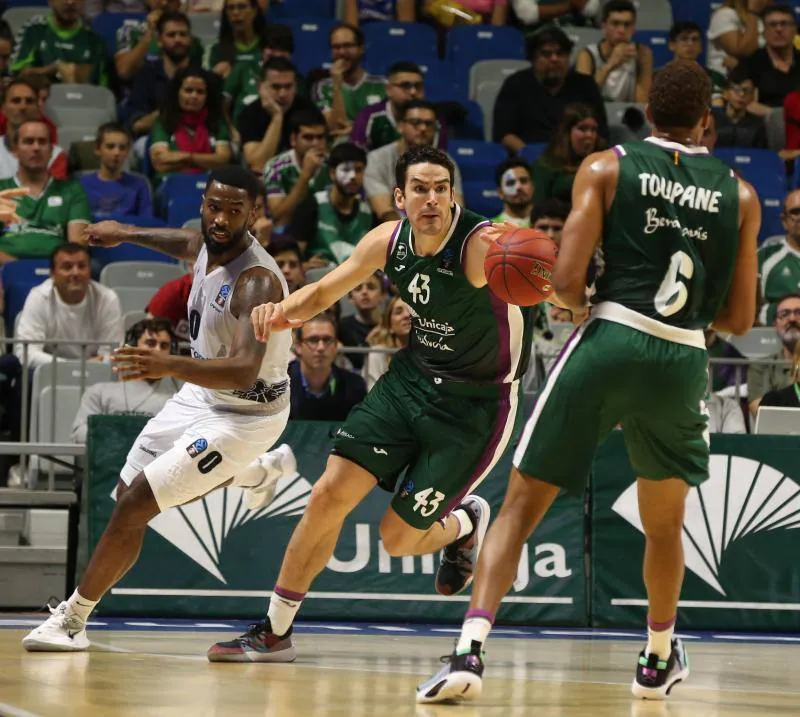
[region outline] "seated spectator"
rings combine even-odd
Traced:
[[[249,230],[263,248],[268,249],[270,245],[272,235],[273,225],[272,221],[267,214],[267,210],[266,189],[263,184],[259,184],[259,194],[256,200],[249,225]]]
[[[652,50],[646,46],[632,41],[636,28],[636,6],[629,0],[608,0],[602,8],[602,22],[603,38],[600,43],[589,45],[579,52],[575,65],[576,71],[594,78],[605,102],[631,102],[646,103],[652,81],[653,63]]]
[[[360,240],[373,227],[373,216],[369,204],[362,197],[366,156],[364,150],[350,143],[343,143],[334,147],[327,161],[327,166],[331,183],[328,189],[317,192],[314,197],[317,207],[317,223],[316,232],[305,248],[305,254],[308,259],[315,260],[317,264],[340,263],[349,257]]]
[[[262,48],[266,41],[266,31],[267,25],[264,13],[260,10],[257,0],[226,0],[221,16],[218,40],[207,47],[204,59],[204,67],[222,77],[227,79],[234,67],[241,65],[259,67],[262,61]]]
[[[168,174],[177,173],[189,174],[205,172],[227,164],[232,156],[228,127],[223,114],[220,95],[212,91],[214,87],[209,73],[203,70],[189,68],[178,72],[171,82],[165,104],[152,130],[149,150],[153,166],[160,179]]]
[[[747,383],[747,366],[727,363],[716,363],[709,366],[712,381],[711,390],[717,392],[729,387],[737,385],[737,373],[739,386]],[[742,354],[731,344],[723,339],[712,329],[706,329],[704,333],[707,351],[710,358],[719,359],[743,359]]]
[[[163,48],[159,40],[158,23],[164,13],[178,13],[181,9],[181,0],[145,0],[148,12],[146,20],[126,19],[117,30],[114,60],[117,73],[121,80],[130,80],[148,63],[160,61],[163,54]],[[203,44],[195,37],[191,37],[188,49],[191,62],[198,65],[203,61]]]
[[[539,30],[544,26],[551,23],[561,26],[582,26],[593,23],[600,10],[601,0],[509,0],[511,7],[518,22],[524,32],[529,35]]]
[[[281,270],[288,285],[289,291],[293,292],[305,285],[306,280],[301,251],[296,241],[286,237],[279,237],[271,240],[269,250]]]
[[[334,365],[337,352],[336,322],[329,314],[321,314],[306,322],[303,326],[295,331],[295,352],[298,358],[289,364],[290,390],[291,399],[290,420],[303,420],[343,421],[353,407],[363,400],[366,394],[366,386],[361,376]]]
[[[550,144],[545,151],[532,166],[532,171],[536,203],[553,196],[571,206],[573,182],[579,166],[586,156],[605,147],[605,143],[599,135],[600,124],[597,115],[591,106],[582,104],[573,104],[565,108],[563,117]]]
[[[289,124],[291,149],[277,155],[267,162],[263,170],[266,188],[269,213],[276,225],[284,227],[290,224],[296,208],[308,196],[326,188],[331,180],[325,165],[325,156],[327,149],[327,134],[324,120],[318,111],[296,111],[293,116]]]
[[[83,19],[83,0],[49,0],[51,13],[35,16],[20,29],[16,41],[16,47],[11,62],[11,72],[22,76],[43,74],[58,82],[79,83],[108,86],[108,69],[106,65],[106,49],[102,38],[86,26]]]
[[[501,143],[513,154],[519,153],[526,144],[549,142],[553,133],[560,121],[567,105],[578,102],[587,104],[595,110],[595,116],[598,120],[601,136],[608,137],[608,131],[604,103],[594,79],[568,69],[572,43],[563,31],[555,27],[547,27],[533,35],[528,42],[532,68],[520,70],[506,78],[499,92],[494,110],[493,136],[495,141]]]
[[[507,222],[520,227],[530,227],[534,188],[530,166],[526,161],[520,158],[510,158],[499,164],[495,171],[495,179],[499,195],[503,202],[503,211],[491,220],[496,223]]]
[[[279,58],[291,62],[294,51],[294,40],[291,28],[285,25],[271,24],[266,27],[264,43],[261,49],[261,62],[256,64],[236,64],[224,81],[224,91],[226,98],[230,104],[232,121],[237,124],[245,108],[259,100],[261,83],[264,75],[264,67],[272,58]],[[303,80],[292,65],[292,71],[295,75],[296,93],[306,97],[306,90]]]
[[[2,109],[5,119],[5,131],[0,140],[0,179],[7,179],[15,175],[19,167],[19,161],[13,151],[12,145],[14,136],[23,122],[34,120],[44,123],[48,128],[48,135],[52,149],[48,166],[49,174],[59,179],[66,179],[68,175],[68,157],[61,147],[53,144],[50,126],[40,118],[40,112],[37,101],[37,93],[33,86],[25,80],[15,79],[8,84],[3,97]]]
[[[759,17],[760,12],[773,0],[723,0],[722,6],[712,12],[707,32],[708,44],[706,61],[708,69],[724,75],[739,62],[756,51],[763,42],[763,24]]]
[[[3,225],[0,231],[0,264],[19,258],[41,258],[50,256],[55,248],[66,241],[80,242],[83,228],[92,220],[86,195],[79,183],[73,180],[54,179],[48,173],[48,165],[52,152],[47,126],[38,120],[29,120],[22,123],[15,133],[16,141],[12,147],[19,161],[18,171],[13,177],[0,180],[0,190],[21,187],[27,188],[31,194],[17,199],[17,213],[20,219],[19,223]]]
[[[569,214],[569,205],[566,203],[554,198],[548,198],[534,205],[530,219],[532,227],[546,234],[558,245],[560,244],[563,228]]]
[[[337,336],[341,344],[345,347],[368,347],[367,337],[380,320],[381,314],[380,308],[386,297],[388,285],[388,280],[382,272],[378,271],[349,292],[348,297],[356,309],[356,313],[342,319],[338,324]],[[355,370],[361,370],[364,364],[365,358],[364,354],[347,354]]]
[[[145,310],[151,318],[161,317],[167,320],[175,337],[181,341],[189,341],[189,328],[187,307],[193,281],[193,268],[185,274],[162,285],[150,300]]]
[[[668,38],[668,48],[673,54],[673,58],[695,62],[699,60],[703,50],[703,31],[697,23],[690,21],[677,22],[671,27]],[[725,74],[707,67],[706,71],[712,83],[712,106],[724,106],[723,93],[727,84]]]
[[[332,135],[336,136],[349,135],[353,122],[361,110],[382,100],[385,96],[385,78],[368,74],[362,65],[365,52],[365,40],[363,32],[360,28],[340,23],[330,32],[330,44],[333,64],[330,69],[330,77],[318,81],[312,89],[312,98],[324,114]]]
[[[772,390],[766,393],[760,402],[760,406],[766,406],[796,408],[800,408],[800,340],[796,346],[793,356],[792,377],[792,383],[784,388]]]
[[[740,403],[734,398],[721,396],[712,392],[705,400],[706,407],[709,413],[708,426],[709,433],[742,434],[747,433],[743,412]]]
[[[792,190],[785,198],[781,219],[787,235],[781,239],[765,242],[758,250],[759,272],[759,286],[762,303],[759,313],[760,323],[772,326],[778,301],[788,294],[795,292],[800,286],[800,190]]]
[[[118,344],[123,339],[123,323],[119,300],[113,290],[91,280],[89,251],[85,246],[70,243],[60,245],[52,252],[50,278],[30,291],[19,317],[15,338],[42,342],[28,345],[28,363],[34,368],[52,361],[54,355],[59,360],[84,358],[102,360],[103,356],[108,355],[110,344]],[[95,345],[80,346],[60,344],[59,341],[107,342],[105,346]],[[19,360],[23,361],[23,347],[15,344],[14,351]]]
[[[371,347],[389,349],[402,349],[408,346],[409,338],[412,328],[412,317],[408,306],[399,296],[391,299],[385,309],[380,322],[370,333],[367,338],[367,342]],[[368,391],[372,388],[380,377],[387,371],[392,358],[392,354],[381,352],[370,352],[367,356],[364,364],[363,373]]]
[[[786,296],[777,303],[774,325],[782,346],[781,350],[767,359],[779,361],[792,360],[795,351],[800,340],[800,294],[795,293]],[[771,365],[765,364],[750,364],[748,371],[748,400],[751,414],[755,417],[761,399],[767,392],[784,388],[792,384],[792,369],[790,365],[780,364]]]
[[[125,172],[124,167],[130,153],[131,139],[126,129],[119,123],[112,122],[102,125],[98,130],[95,146],[95,154],[100,158],[100,170],[96,173],[82,175],[79,180],[87,195],[93,218],[97,220],[113,216],[152,217],[152,200],[150,185],[143,176]]]
[[[169,92],[169,84],[179,70],[186,69],[193,65],[191,53],[191,26],[188,17],[182,13],[163,11],[156,24],[158,45],[161,50],[161,58],[155,61],[146,63],[134,76],[130,99],[129,120],[133,135],[137,137],[149,133],[157,120],[161,109],[166,105]]]
[[[762,116],[767,114],[774,108],[782,107],[786,96],[800,85],[800,52],[793,46],[797,28],[793,10],[789,6],[776,4],[766,8],[763,13],[765,47],[758,49],[743,61],[747,68],[757,91],[756,101],[749,106],[750,111]]]
[[[364,148],[368,152],[396,141],[400,136],[398,128],[398,118],[402,104],[413,100],[425,98],[424,79],[423,73],[416,63],[405,61],[395,63],[389,70],[386,88],[387,99],[364,108],[356,118],[351,135],[351,141]],[[434,140],[434,145],[441,149],[445,149],[446,141],[446,129],[441,125]]]
[[[152,416],[159,412],[166,402],[179,388],[178,382],[169,377],[155,379],[103,382],[88,387],[81,398],[81,403],[72,425],[71,440],[76,443],[85,443],[88,430],[88,418],[93,415],[137,415]],[[155,352],[173,353],[174,338],[169,320],[164,318],[150,318],[138,322],[129,330],[125,340],[126,344],[148,349]]]
[[[348,24],[355,26],[374,21],[387,21],[412,22],[416,21],[416,15],[415,0],[345,0],[344,7],[344,21]]]
[[[764,119],[748,110],[748,106],[754,101],[755,89],[749,67],[745,64],[741,64],[731,70],[728,77],[728,84],[725,91],[726,107],[713,109],[716,122],[718,147],[733,147],[767,149],[766,129]]]
[[[390,144],[370,152],[367,157],[367,166],[364,178],[365,191],[373,211],[380,221],[385,221],[400,218],[394,203],[394,190],[396,186],[395,166],[399,157],[411,147],[420,146],[432,146],[438,126],[435,105],[425,100],[412,100],[403,106],[398,117],[398,127],[400,131],[400,139]],[[456,164],[454,188],[457,202],[463,205],[463,197],[461,175]]]
[[[263,171],[266,163],[278,154],[288,151],[291,147],[291,131],[294,117],[300,113],[306,117],[315,117],[318,124],[326,125],[324,120],[313,102],[298,93],[298,73],[291,61],[283,57],[273,57],[264,63],[260,83],[256,88],[255,100],[242,109],[237,122],[245,161],[251,170],[259,174]]]

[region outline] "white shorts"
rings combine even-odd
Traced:
[[[270,416],[243,414],[215,410],[209,405],[189,400],[180,392],[168,400],[160,412],[150,419],[136,440],[128,455],[120,476],[127,486],[143,471],[161,510],[184,504],[204,495],[231,479],[260,455],[271,448],[285,429],[289,414],[289,408]]]

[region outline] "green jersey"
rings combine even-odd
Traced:
[[[613,149],[619,158],[619,177],[616,192],[604,225],[602,251],[605,266],[596,282],[594,303],[613,302],[645,316],[674,327],[693,330],[705,328],[714,320],[728,293],[737,254],[739,239],[738,221],[739,207],[738,183],[732,170],[701,147],[691,147],[650,137],[646,140],[617,146]]]
[[[308,245],[306,251],[308,257],[318,256],[338,264],[342,262],[350,256],[358,242],[372,227],[373,220],[372,211],[368,203],[362,199],[358,199],[354,212],[346,218],[336,210],[330,201],[330,190],[323,190],[315,194],[318,211],[317,232]]]
[[[446,380],[463,382],[503,384],[519,379],[527,368],[532,344],[533,311],[506,304],[492,294],[488,287],[476,288],[468,280],[464,271],[463,261],[468,242],[476,232],[490,223],[486,218],[456,206],[450,231],[435,254],[428,256],[418,255],[415,251],[411,227],[407,219],[402,220],[395,231],[387,251],[386,274],[398,287],[400,295],[411,310],[413,327],[409,342],[409,354],[415,364],[425,372]]]
[[[764,302],[758,316],[763,324],[768,325],[773,325],[776,307],[781,298],[788,294],[795,294],[800,293],[800,251],[792,246],[785,237],[777,241],[767,241],[759,248],[758,255],[760,292]]]
[[[128,19],[118,29],[116,35],[116,53],[129,51],[136,47],[147,30],[147,22]],[[202,44],[199,39],[192,36],[189,51],[190,60],[192,65],[200,65],[204,53]],[[146,62],[152,62],[161,59],[163,53],[154,36],[150,41],[145,59]]]
[[[258,37],[251,45],[247,46],[238,43],[234,43],[235,59],[231,66],[232,69],[242,65],[250,66],[259,71],[262,60],[262,51]],[[218,64],[223,61],[220,43],[217,41],[207,47],[203,59],[203,65],[206,69],[211,70]]]
[[[108,86],[108,75],[106,63],[106,49],[103,40],[80,21],[73,29],[65,30],[57,26],[52,13],[35,16],[21,28],[16,38],[15,51],[11,60],[11,73],[16,74],[29,67],[44,67],[59,61],[81,65],[93,65],[89,84]]]
[[[50,256],[54,248],[67,240],[67,227],[70,222],[91,223],[91,213],[87,197],[79,181],[50,179],[41,194],[37,196],[25,196],[17,199],[17,213],[21,219],[21,223],[12,225],[3,225],[0,234],[0,252],[19,258],[45,258]],[[0,191],[20,187],[16,177],[0,180]]]
[[[294,149],[290,149],[274,157],[266,163],[263,174],[267,196],[284,196],[289,194],[301,175],[301,167]],[[328,167],[323,163],[309,183],[309,192],[315,194],[320,191],[326,189],[330,182]]]
[[[350,121],[354,121],[361,110],[370,105],[378,103],[386,97],[385,87],[386,81],[384,77],[364,73],[360,81],[352,85],[342,82],[342,91],[347,117]],[[333,105],[333,82],[331,78],[327,78],[315,83],[312,93],[312,99],[322,111],[329,111]]]

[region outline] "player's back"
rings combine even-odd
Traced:
[[[739,198],[738,181],[731,170],[701,147],[691,147],[652,137],[644,141],[621,145],[614,148],[619,160],[619,176],[616,192],[605,222],[602,245],[604,268],[597,281],[593,303],[612,302],[668,325],[686,329],[702,329],[712,322],[726,299],[732,277],[739,243]]]

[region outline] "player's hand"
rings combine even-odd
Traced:
[[[21,219],[17,213],[17,204],[15,200],[24,196],[28,196],[31,191],[27,188],[21,187],[0,191],[0,223],[8,225],[20,223]]]
[[[303,322],[299,320],[288,319],[285,315],[282,305],[270,302],[255,307],[251,313],[251,320],[253,325],[255,337],[258,341],[263,342],[267,341],[271,332],[291,329],[301,326]]]
[[[83,231],[82,238],[85,241],[91,246],[110,248],[117,246],[123,242],[125,237],[125,226],[115,221],[107,220],[86,226]]]
[[[519,227],[509,222],[504,222],[500,223],[493,223],[483,229],[480,234],[480,238],[489,245],[499,239],[504,234],[517,230]]]
[[[321,166],[324,161],[326,156],[324,148],[312,148],[307,151],[303,158],[301,172],[309,179],[314,176]]]
[[[111,362],[114,372],[118,375],[119,379],[124,381],[131,380],[158,379],[170,375],[174,358],[171,354],[161,351],[157,351],[147,348],[131,346],[124,346],[114,350],[111,356]]]

